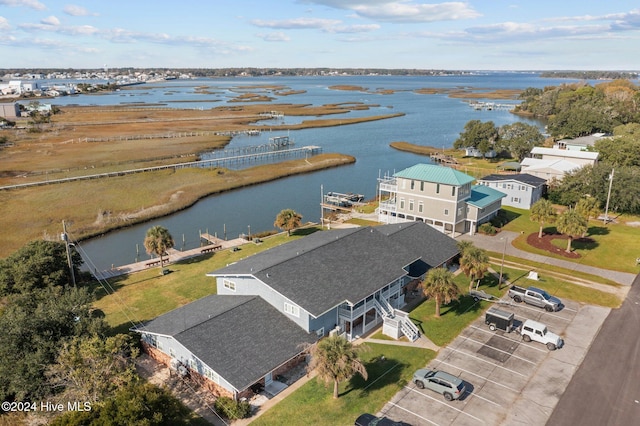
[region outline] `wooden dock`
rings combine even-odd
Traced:
[[[438,163],[449,165],[456,165],[459,163],[458,162],[453,156],[440,153],[435,152],[437,153],[434,153],[430,154],[430,158],[434,161]]]

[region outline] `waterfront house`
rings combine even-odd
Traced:
[[[262,252],[207,274],[216,279],[218,294],[201,299],[163,315],[134,330],[141,333],[144,349],[155,358],[169,365],[179,365],[198,377],[216,394],[239,398],[248,396],[256,386],[263,386],[268,393],[275,394],[286,386],[276,378],[304,359],[303,346],[324,336],[338,334],[352,341],[381,325],[384,333],[396,338],[405,335],[413,341],[421,334],[403,310],[408,298],[419,296],[417,287],[429,269],[449,264],[459,254],[455,240],[420,222],[413,222],[375,227],[343,229],[315,233],[300,239]]]
[[[488,175],[478,180],[478,184],[495,189],[506,194],[502,201],[502,205],[524,209],[528,209],[543,196],[546,183],[545,179],[525,173],[521,174],[512,174],[508,175],[500,174],[494,174]]]
[[[524,159],[521,163],[521,169],[523,173],[527,173],[544,179],[548,181],[553,178],[561,180],[566,173],[576,170],[587,165],[597,165],[599,154],[598,152],[573,150],[541,147],[534,147],[531,152],[531,157]]]
[[[598,140],[608,137],[605,133],[595,133],[590,135],[579,137],[572,139],[562,139],[555,142],[553,148],[558,149],[563,149],[575,151],[586,151],[593,148]]]
[[[379,197],[378,220],[383,223],[398,223],[410,221],[423,222],[446,234],[457,235],[465,233],[475,233],[479,225],[488,221],[496,215],[501,206],[501,201],[506,195],[501,192],[472,185],[475,178],[449,167],[427,164],[417,164],[394,174],[392,177],[379,178]]]

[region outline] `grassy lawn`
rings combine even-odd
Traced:
[[[640,227],[629,226],[624,221],[633,221],[638,218],[628,218],[620,217],[618,223],[611,224],[604,226],[600,221],[590,220],[587,237],[593,239],[593,243],[584,243],[576,242],[572,244],[573,250],[583,256],[573,262],[606,269],[612,269],[624,272],[637,273],[636,259],[640,254]],[[516,248],[530,252],[560,259],[570,260],[562,256],[553,254],[546,251],[533,248],[526,243],[526,237],[530,234],[539,230],[539,225],[529,219],[529,211],[507,207],[503,207],[511,220],[503,229],[509,231],[517,232],[522,234],[512,243]],[[548,233],[555,232],[556,228],[552,223],[544,227],[544,231]],[[566,241],[558,243],[559,247],[566,248]]]
[[[125,332],[133,325],[131,321],[137,322],[149,320],[194,300],[216,293],[215,278],[205,276],[208,273],[263,250],[300,238],[319,229],[315,227],[294,231],[290,238],[284,233],[265,238],[260,245],[252,244],[243,245],[240,251],[225,250],[211,254],[190,259],[169,266],[171,273],[161,276],[158,268],[113,278],[109,280],[108,293],[102,285],[96,288],[97,299],[93,306],[103,312],[114,333]]]
[[[252,423],[254,425],[276,425],[299,424],[302,418],[305,424],[316,425],[351,425],[359,415],[366,412],[375,413],[389,400],[410,381],[415,370],[428,364],[435,356],[435,352],[426,349],[380,344],[367,343],[362,345],[365,349],[361,355],[368,373],[368,380],[364,381],[359,375],[341,384],[339,399],[332,398],[333,384],[327,385],[316,378],[311,380]]]

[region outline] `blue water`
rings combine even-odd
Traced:
[[[507,88],[520,89],[562,84],[567,80],[541,79],[536,74],[518,73],[485,73],[471,76],[407,77],[390,76],[251,78],[182,80],[135,86],[112,94],[65,97],[54,99],[53,104],[110,105],[135,102],[160,103],[172,108],[210,108],[223,105],[238,94],[238,88],[261,85],[282,85],[294,90],[306,90],[304,94],[281,96],[270,103],[268,109],[277,110],[277,103],[311,104],[317,105],[360,102],[373,106],[367,111],[356,111],[343,116],[364,116],[403,112],[402,117],[353,125],[285,132],[263,132],[260,137],[241,136],[233,139],[229,147],[264,144],[272,136],[289,136],[295,140],[296,146],[317,145],[322,147],[324,152],[339,152],[356,157],[356,164],[283,179],[206,198],[188,209],[169,216],[114,232],[80,244],[91,263],[90,268],[104,269],[148,258],[142,244],[146,230],[153,225],[165,226],[173,235],[176,249],[187,249],[199,246],[199,232],[215,233],[220,237],[234,238],[243,233],[254,233],[274,229],[273,223],[278,212],[286,208],[291,208],[303,215],[303,221],[319,221],[321,213],[320,204],[321,185],[325,191],[362,193],[369,199],[375,196],[377,176],[398,171],[420,162],[429,162],[428,157],[398,151],[389,147],[390,142],[399,141],[445,148],[451,147],[468,120],[493,121],[497,126],[522,121],[542,127],[538,121],[518,117],[506,111],[476,111],[460,99],[450,98],[445,94],[429,95],[415,94],[413,90],[421,88],[450,88],[471,87],[489,90]],[[332,90],[328,86],[339,84],[357,85],[371,89],[395,89],[395,93],[388,95]],[[196,93],[195,86],[206,86],[213,94]],[[311,117],[286,117],[292,124]],[[207,102],[167,102],[185,99],[199,99]],[[252,87],[251,92],[259,91]]]

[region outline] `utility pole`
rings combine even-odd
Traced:
[[[501,265],[499,278],[498,289],[501,289],[502,285],[503,273],[503,269],[505,257],[507,242],[507,238],[505,235],[504,239],[504,243],[502,256],[502,260]]]
[[[69,239],[67,234],[65,221],[63,219],[62,223],[63,227],[63,232],[61,235],[61,240],[65,242],[67,259],[69,269],[72,281],[72,286],[76,287],[75,275],[71,256]]]
[[[610,198],[612,186],[612,183],[614,175],[614,170],[612,167],[612,171],[609,177],[609,184],[608,193],[605,210],[604,221],[605,226],[608,222],[608,213]]]

